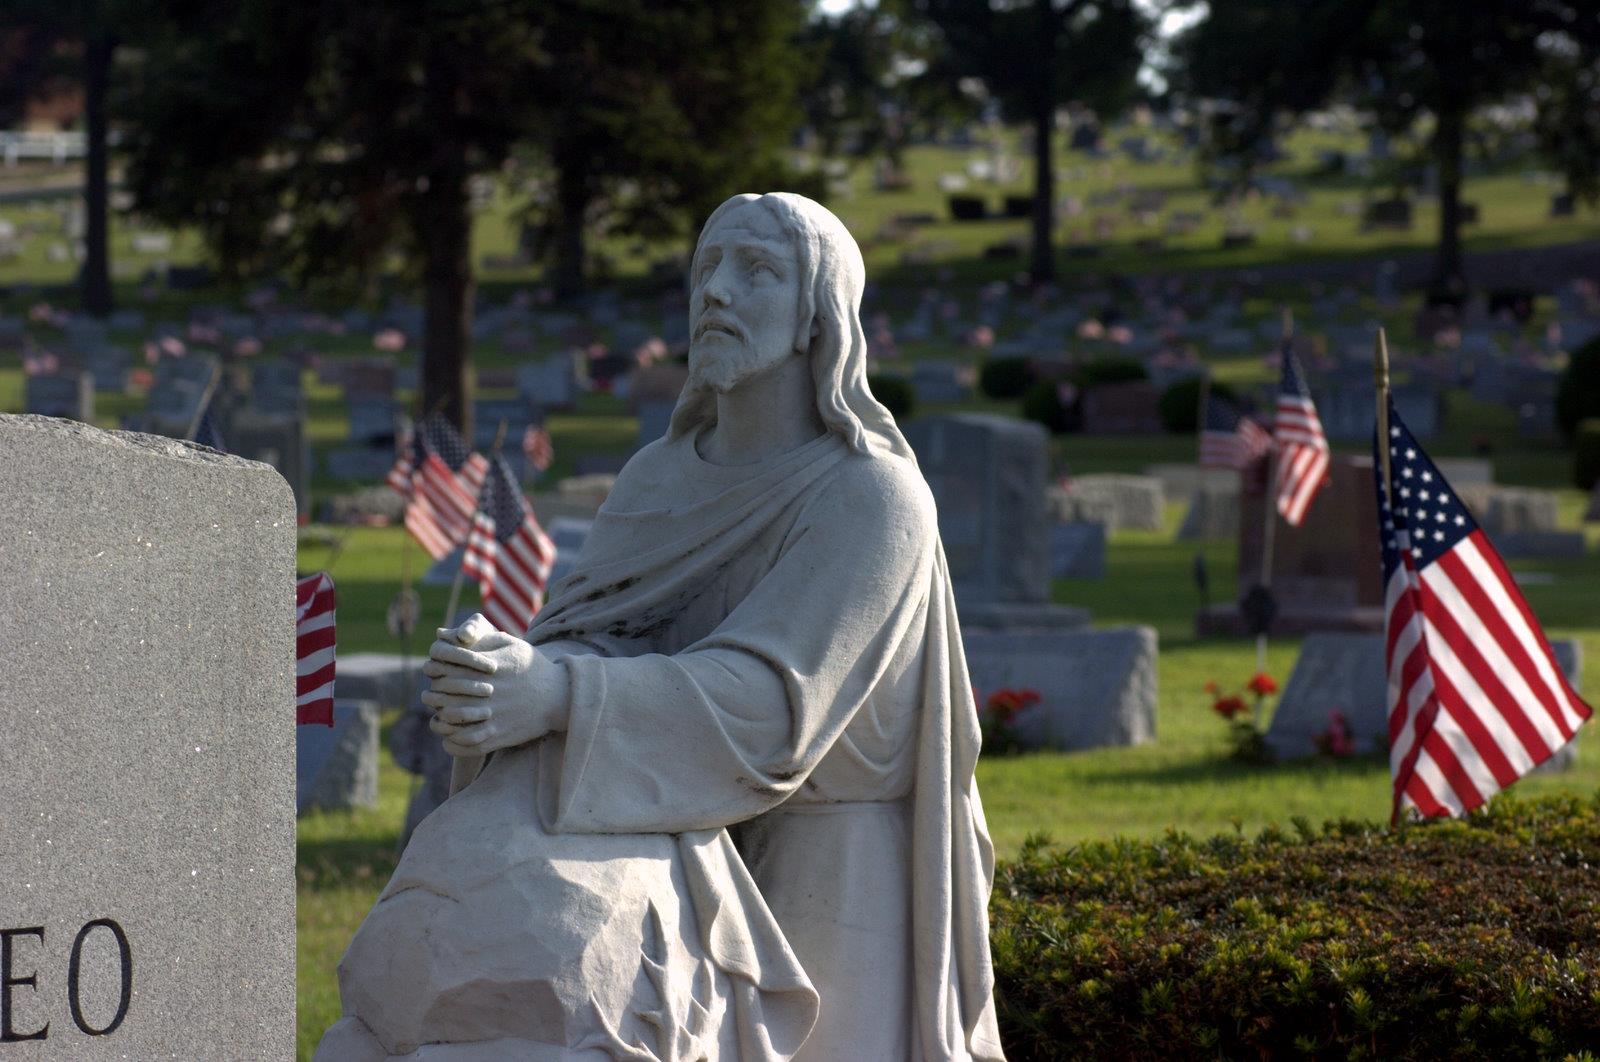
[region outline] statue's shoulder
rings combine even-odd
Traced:
[[[915,463],[901,456],[880,451],[866,454],[852,453],[839,461],[816,493],[809,507],[814,518],[831,518],[854,524],[865,521],[894,527],[906,533],[933,533],[937,525],[935,508],[931,492]]]
[[[663,479],[675,478],[674,452],[669,435],[664,435],[643,447],[632,455],[618,472],[608,497],[609,507],[625,509],[632,508],[627,502],[641,491],[660,484]]]

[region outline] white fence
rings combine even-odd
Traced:
[[[0,157],[3,157],[5,166],[13,167],[23,159],[49,161],[60,166],[70,160],[83,159],[86,153],[86,135],[81,132],[38,132],[0,131]]]

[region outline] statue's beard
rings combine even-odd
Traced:
[[[741,342],[734,350],[724,343],[716,350],[695,356],[691,351],[688,384],[689,389],[708,390],[721,394],[729,393],[745,382],[778,366],[790,352],[782,350],[771,352],[754,349]]]

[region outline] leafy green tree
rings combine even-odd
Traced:
[[[1576,199],[1600,204],[1600,57],[1593,49],[1574,48],[1551,55],[1534,91],[1538,106],[1535,123],[1535,132],[1543,155],[1565,176],[1568,192]]]
[[[370,291],[378,275],[397,263],[423,289],[422,402],[470,430],[470,330],[474,288],[469,184],[475,177],[496,172],[544,102],[526,89],[547,60],[540,46],[536,3],[453,0],[320,0],[238,0],[224,19],[190,4],[169,0],[162,32],[148,43],[127,97],[127,182],[141,211],[174,224],[198,224],[221,270],[236,276],[287,275],[309,286],[340,292]]]
[[[541,43],[548,57],[529,89],[548,103],[533,119],[525,141],[534,167],[548,171],[549,192],[528,211],[535,231],[552,251],[557,291],[570,295],[584,288],[588,236],[601,229],[648,238],[680,237],[691,232],[718,203],[735,192],[797,185],[782,155],[802,120],[797,91],[809,68],[806,54],[794,50],[809,6],[802,0],[717,0],[657,2],[646,0],[553,0],[540,7]]]
[[[1384,129],[1404,132],[1425,117],[1431,125],[1429,145],[1438,173],[1440,217],[1433,281],[1435,289],[1458,293],[1466,287],[1460,236],[1462,179],[1468,120],[1477,108],[1534,90],[1553,55],[1592,49],[1600,38],[1600,21],[1586,0],[1343,0],[1210,0],[1208,17],[1190,33],[1184,47],[1187,89],[1197,96],[1223,98],[1231,103],[1221,145],[1223,153],[1245,154],[1271,135],[1279,116],[1299,114],[1341,96],[1370,111]]]
[[[935,67],[957,77],[979,77],[1012,120],[1029,122],[1033,130],[1035,174],[1030,275],[1036,283],[1056,276],[1052,237],[1054,226],[1054,133],[1057,111],[1064,103],[1079,102],[1107,118],[1132,101],[1143,41],[1150,29],[1144,10],[1132,0],[901,0],[907,18],[920,18],[936,29],[942,53]]]

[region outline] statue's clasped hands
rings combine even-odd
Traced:
[[[553,696],[557,668],[525,640],[500,632],[480,614],[475,614],[458,628],[440,628],[423,669],[432,686],[421,694],[421,701],[435,712],[429,728],[443,739],[444,750],[452,756],[477,756],[527,743],[564,727],[564,697]]]

